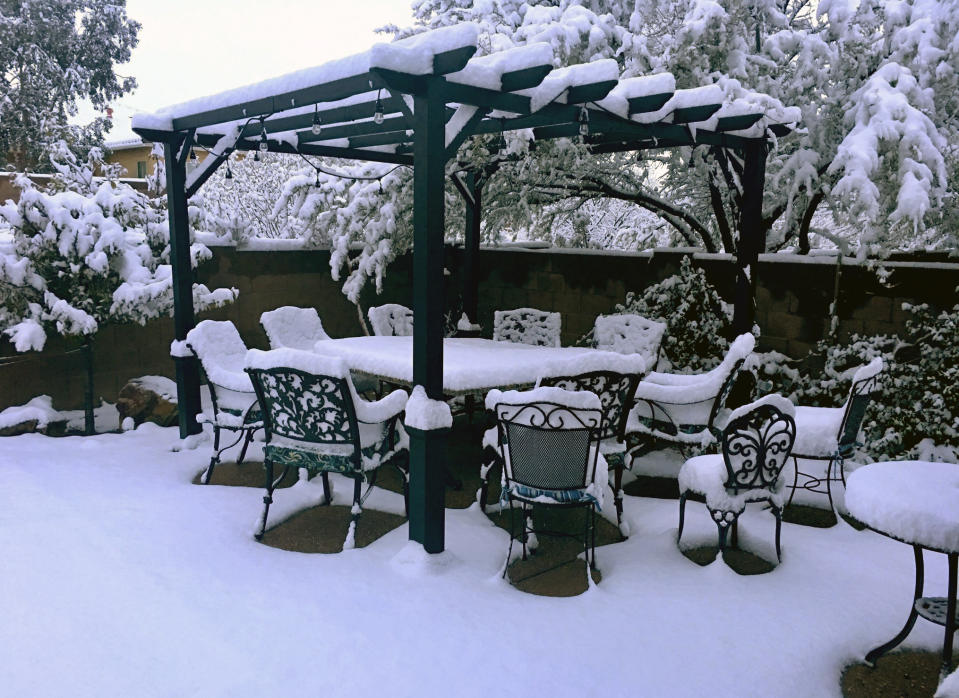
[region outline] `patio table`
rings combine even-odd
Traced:
[[[906,624],[894,638],[870,651],[864,659],[870,666],[881,656],[898,645],[907,637],[919,616],[946,627],[942,657],[942,677],[949,673],[952,659],[953,637],[956,627],[957,561],[959,554],[959,465],[919,461],[878,462],[859,468],[847,479],[846,504],[849,513],[873,531],[913,546],[915,561],[915,587],[914,598]],[[948,589],[946,598],[923,596],[924,581],[923,550],[946,554],[948,562]]]
[[[443,379],[444,393],[449,396],[484,394],[492,388],[514,388],[534,385],[545,363],[558,360],[564,360],[598,350],[581,347],[545,347],[475,338],[446,338],[443,345],[444,362]],[[365,336],[317,341],[314,349],[319,353],[340,356],[346,361],[350,369],[387,382],[408,386],[413,385],[413,338],[408,336]]]

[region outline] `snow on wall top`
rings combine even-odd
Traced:
[[[465,47],[476,46],[478,28],[475,24],[465,23],[421,33],[395,42],[377,44],[367,51],[266,80],[169,106],[154,113],[144,113],[133,115],[132,127],[162,130],[172,130],[173,119],[277,95],[367,73],[371,68],[378,67],[419,75],[432,73],[433,58],[437,54]]]

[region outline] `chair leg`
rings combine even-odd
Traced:
[[[731,532],[730,539],[730,543],[733,548],[738,548],[738,518],[736,518],[730,526]]]
[[[623,495],[622,484],[624,465],[624,461],[620,461],[614,467],[614,499],[617,517],[617,522],[622,538],[625,539],[628,537],[623,531]]]
[[[345,538],[343,549],[350,549],[355,547],[356,533],[359,519],[362,513],[361,503],[362,481],[362,477],[354,477],[354,486],[353,503],[351,509],[351,519],[346,539]]]
[[[590,505],[590,545],[591,553],[589,558],[591,569],[596,569],[595,555],[596,539],[596,525],[595,518],[596,512],[595,505]]]
[[[498,457],[494,450],[487,446],[484,450],[484,454],[485,458],[484,463],[481,467],[481,485],[478,496],[481,511],[485,513],[488,502],[489,474],[491,470],[497,461]]]
[[[781,539],[782,517],[782,509],[778,507],[772,506],[773,512],[776,518],[776,523],[775,542],[778,561],[781,563]]]
[[[321,477],[324,495],[324,502],[326,506],[330,505],[332,501],[332,497],[328,472],[322,472]]]
[[[256,540],[260,540],[264,534],[267,523],[269,509],[272,502],[272,496],[274,488],[274,470],[272,460],[265,459],[264,464],[266,481],[265,482],[266,495],[263,498],[264,508],[261,520],[261,524],[259,532],[255,536]],[[284,469],[284,474],[286,473],[286,469]]]
[[[716,510],[711,512],[712,517],[716,523],[718,528],[718,542],[720,555],[725,551],[727,539],[730,529],[734,529],[734,544],[739,535],[735,532],[740,512]]]
[[[245,458],[248,448],[253,439],[254,429],[247,429],[245,435],[243,443],[241,449],[240,453],[236,461],[237,465],[241,464]]]
[[[787,507],[791,505],[794,496],[798,485],[798,459],[795,457],[793,457],[794,463],[794,479],[790,496],[786,504]]]
[[[209,484],[216,464],[219,462],[220,428],[214,424],[214,433],[213,456],[212,456],[206,472],[201,480],[202,484]]]
[[[831,490],[832,474],[832,470],[835,459],[831,458],[827,467],[826,478],[827,493],[830,509],[835,515],[836,511],[834,504]]]
[[[528,523],[527,506],[524,502],[522,505],[522,522],[523,530],[522,535],[523,561],[527,560],[528,554],[527,542],[528,536],[528,529],[527,525]]]
[[[508,504],[510,511],[510,530],[508,554],[506,562],[504,566],[503,575],[505,579],[511,558],[511,556],[515,533],[515,508],[512,504],[512,500],[508,500]]]
[[[679,523],[677,539],[677,546],[679,546],[684,527],[685,509],[688,494],[685,492],[681,494],[679,502],[680,509],[679,514]]]

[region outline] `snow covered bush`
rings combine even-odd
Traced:
[[[878,356],[882,356],[886,367],[881,377],[880,390],[874,394],[864,422],[864,443],[860,456],[874,461],[910,458],[955,460],[959,454],[959,305],[938,312],[926,305],[906,306],[913,316],[906,321],[906,334],[901,338],[889,335],[853,335],[845,342],[821,341],[797,370],[795,363],[774,352],[758,357],[755,369],[765,389],[789,395],[797,404],[830,407],[843,406],[849,394],[851,377],[857,368]]]
[[[171,313],[173,300],[165,200],[154,199],[118,180],[118,169],[104,164],[99,149],[92,149],[87,162],[80,162],[63,142],[56,145],[50,159],[57,172],[48,186],[40,188],[24,175],[15,180],[21,194],[18,203],[7,202],[0,207],[0,225],[11,239],[0,252],[0,330],[9,337],[17,351],[42,350],[49,332],[67,336],[92,336],[104,321],[133,321],[141,323]],[[211,291],[198,283],[194,287],[194,301],[198,310],[231,302],[236,296],[235,288]],[[210,256],[208,248],[194,243],[191,249],[193,263]],[[94,177],[94,171],[104,171],[105,177]]]
[[[666,322],[667,328],[660,355],[668,361],[673,372],[699,372],[713,368],[720,363],[729,345],[726,337],[731,320],[731,311],[715,289],[707,280],[703,271],[693,266],[689,257],[682,257],[679,273],[651,286],[640,294],[629,293],[624,304],[616,306],[616,313],[635,313],[651,319]]]

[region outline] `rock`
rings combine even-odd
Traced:
[[[38,419],[31,419],[20,423],[11,425],[0,429],[0,436],[14,436],[27,433],[33,433],[37,431]]]
[[[128,418],[132,418],[137,426],[149,420],[161,426],[176,425],[178,416],[174,382],[167,378],[155,376],[146,376],[129,381],[120,391],[116,405],[121,423]]]

